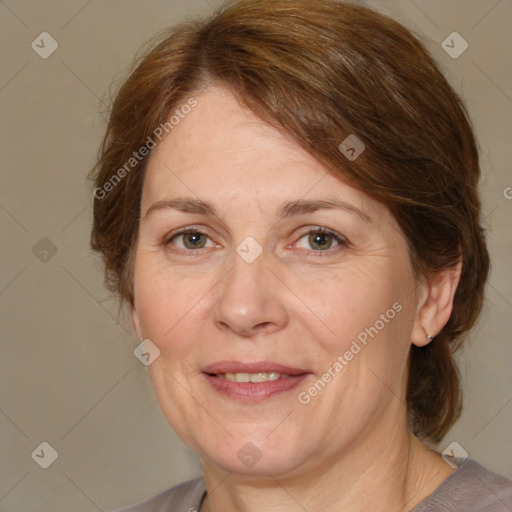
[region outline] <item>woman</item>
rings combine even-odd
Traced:
[[[172,489],[125,511],[351,511],[512,510],[512,482],[469,460],[456,459],[457,449],[444,457],[432,448],[460,416],[462,391],[452,353],[476,321],[482,305],[489,260],[480,219],[478,152],[466,110],[421,44],[402,25],[366,8],[325,0],[252,0],[233,3],[206,21],[186,23],[170,31],[145,54],[116,97],[94,177],[95,195],[92,247],[104,256],[107,283],[129,307],[158,401],[171,426],[200,457],[204,477]]]

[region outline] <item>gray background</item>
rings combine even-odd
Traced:
[[[0,195],[0,225],[2,232],[2,263],[0,267],[1,356],[0,361],[0,511],[91,512],[119,507],[142,499],[200,473],[199,461],[176,437],[161,414],[144,367],[132,354],[137,342],[127,318],[116,324],[117,301],[103,289],[99,261],[88,249],[92,197],[84,179],[93,163],[105,122],[100,114],[112,83],[123,78],[134,54],[156,31],[193,15],[210,12],[221,3],[213,0],[81,0],[65,1],[7,0],[0,3],[1,76],[0,85],[2,172]],[[512,68],[510,60],[512,0],[402,0],[367,2],[412,28],[428,45],[449,80],[466,101],[478,133],[483,173],[482,190],[493,266],[484,313],[460,359],[466,390],[464,415],[439,446],[441,450],[454,441],[490,469],[512,478],[512,385],[510,332],[512,325],[512,280],[510,271],[512,194],[511,160]],[[449,56],[440,45],[452,31],[458,31],[470,46],[457,60]],[[58,459],[47,469],[42,469],[30,455],[45,440],[58,452]],[[51,56],[43,60],[30,45],[45,30],[60,46]]]

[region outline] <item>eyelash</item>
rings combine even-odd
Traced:
[[[333,250],[350,247],[351,245],[348,239],[334,231],[324,227],[316,226],[308,226],[305,231],[300,234],[298,241],[311,234],[327,234],[333,237],[333,239],[339,244],[334,247],[324,250],[306,250],[307,252],[316,256],[322,256],[322,253],[332,254]],[[192,233],[204,235],[210,238],[207,233],[199,229],[189,226],[168,235],[164,239],[162,245],[167,248],[173,240],[181,235]],[[209,248],[189,249],[174,248],[173,250],[177,252],[185,253],[189,256],[198,256],[202,255],[202,249],[207,249]]]

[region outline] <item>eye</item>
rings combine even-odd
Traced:
[[[318,227],[316,228],[310,228],[306,233],[302,235],[297,244],[299,247],[312,250],[316,252],[324,252],[330,249],[332,249],[338,246],[348,246],[349,244],[347,240],[342,236],[328,229]]]
[[[207,245],[209,238],[205,233],[194,229],[187,229],[173,234],[164,241],[165,246],[174,245],[179,249],[184,250],[194,250],[216,246],[210,240],[210,245]]]

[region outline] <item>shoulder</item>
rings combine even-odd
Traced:
[[[204,480],[201,476],[200,478],[186,482],[171,488],[151,498],[128,507],[113,512],[198,512],[202,498],[205,491],[205,485]]]
[[[435,512],[439,511],[448,512],[507,512],[512,510],[512,481],[488,470],[473,459],[466,459],[459,466],[433,493],[417,505],[411,512]]]

